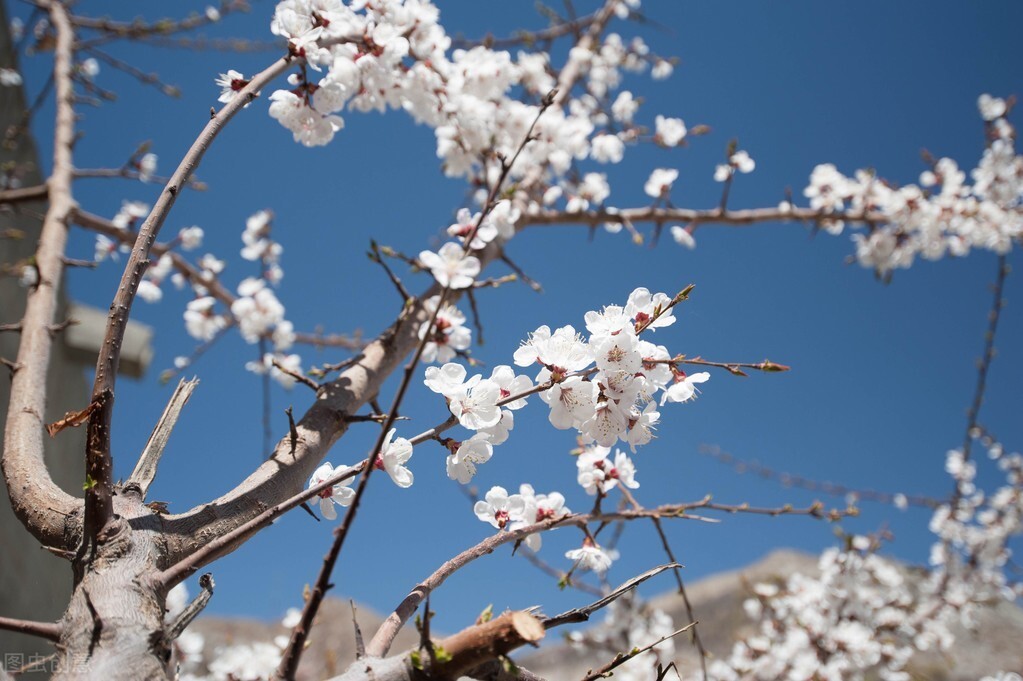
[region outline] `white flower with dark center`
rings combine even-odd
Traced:
[[[482,521],[487,522],[496,528],[503,529],[512,521],[521,520],[525,505],[523,497],[517,494],[509,495],[506,489],[496,485],[490,489],[485,496],[485,500],[477,501],[474,506],[474,513]]]
[[[454,242],[447,242],[436,253],[426,250],[421,252],[418,259],[426,269],[429,269],[439,285],[453,289],[464,289],[472,285],[473,281],[480,271],[480,261],[475,256],[465,255],[462,247]]]
[[[553,374],[549,377],[560,381],[566,374],[586,368],[593,360],[591,349],[570,324],[558,329],[546,339],[537,339],[534,334],[533,340],[537,353],[537,360],[546,367]],[[518,353],[516,353],[516,364],[519,364]],[[537,378],[539,383],[546,379]]]
[[[513,369],[505,364],[494,367],[489,380],[493,382],[500,388],[500,400],[504,400],[527,391],[533,388],[533,384],[529,377],[524,375],[516,375]],[[526,398],[522,397],[503,405],[506,409],[517,410],[527,405]]]
[[[630,295],[625,308],[625,313],[635,320],[637,327],[643,324],[645,328],[654,330],[669,326],[675,323],[673,308],[669,309],[672,298],[663,293],[651,294],[648,289],[641,287],[634,290]],[[651,321],[656,316],[656,320]]]
[[[575,376],[555,384],[541,396],[550,406],[549,420],[554,427],[563,430],[581,426],[582,423],[592,417],[599,390],[595,382],[583,380],[581,377]]]
[[[335,519],[337,515],[334,505],[348,506],[351,502],[355,495],[355,491],[349,487],[352,476],[334,485],[326,488],[318,493],[320,510],[323,517],[330,520]],[[313,474],[309,482],[310,488],[320,484],[333,477],[337,472],[329,462],[324,462]]]
[[[611,468],[610,462],[606,458],[610,451],[609,447],[594,446],[585,449],[577,458],[577,483],[590,495],[605,494],[617,485],[617,480],[608,477],[607,473]]]
[[[644,190],[647,195],[657,199],[670,193],[673,183],[678,177],[678,171],[674,169],[657,168],[653,171],[644,186]]]
[[[594,336],[589,343],[598,368],[604,372],[623,372],[632,376],[642,369],[642,358],[636,349],[637,339],[632,328],[627,328],[627,330],[613,335]]]
[[[240,72],[233,70],[229,70],[225,73],[221,73],[214,83],[221,88],[221,92],[218,98],[218,101],[226,104],[233,100],[242,89],[249,83]]]
[[[446,458],[446,469],[448,477],[464,484],[468,484],[474,476],[478,466],[489,461],[493,453],[493,445],[487,440],[485,435],[477,434],[468,440],[458,443],[453,452]]]
[[[519,520],[514,521],[508,528],[513,531],[526,526],[552,519],[560,518],[570,514],[570,509],[565,506],[565,498],[560,492],[554,492],[544,495],[536,495],[532,486],[524,483],[520,487],[519,496],[524,500],[524,509]],[[528,548],[534,552],[539,551],[542,545],[542,533],[536,533],[527,536],[524,541]]]
[[[528,338],[521,343],[520,347],[516,349],[513,355],[513,361],[518,366],[527,367],[539,362],[539,348],[545,341],[551,337],[551,332],[548,326],[544,325],[537,328],[534,332],[530,333]]]
[[[629,443],[631,451],[635,453],[636,447],[647,444],[653,437],[654,426],[658,422],[660,415],[656,410],[656,402],[649,402],[641,413],[635,406],[631,409],[627,433],[625,440]]]
[[[613,400],[597,401],[593,415],[582,424],[580,431],[582,435],[594,441],[599,445],[607,447],[613,445],[626,430],[628,419],[627,414],[623,412],[621,407]]]
[[[424,347],[421,360],[427,363],[436,362],[448,362],[456,356],[459,351],[467,350],[471,344],[471,330],[465,326],[466,316],[452,304],[445,304],[437,314],[430,339]],[[424,307],[428,315],[432,315],[440,296],[434,296],[425,301]],[[419,329],[419,339],[424,338],[429,325],[423,322]]]
[[[450,398],[449,409],[463,427],[473,430],[494,427],[501,420],[501,411],[497,404],[501,397],[501,389],[497,384],[488,379],[477,380],[473,386]]]
[[[388,474],[396,485],[403,488],[409,488],[413,483],[414,478],[412,473],[405,465],[411,457],[413,452],[413,446],[409,440],[401,437],[392,439],[396,431],[393,427],[388,433],[384,441],[377,463],[378,467],[383,468]]]
[[[684,374],[676,377],[676,382],[663,393],[660,404],[662,405],[668,402],[685,402],[695,398],[699,391],[697,389],[695,384],[706,382],[710,377],[709,372],[701,372],[687,376]]]
[[[590,344],[594,343],[594,337],[604,337],[617,334],[624,329],[632,329],[633,325],[630,318],[623,307],[615,305],[604,306],[602,312],[588,311],[584,316],[586,327],[591,334]]]
[[[488,219],[480,222],[480,213],[473,214],[467,208],[461,208],[456,215],[456,222],[448,227],[447,231],[448,235],[459,239],[464,243],[471,233],[474,238],[470,244],[470,249],[480,249],[495,239],[498,234],[497,227]]]
[[[602,575],[610,566],[612,562],[611,558],[603,549],[588,538],[586,538],[581,548],[576,549],[566,552],[565,557],[573,561],[579,570],[590,570]]]

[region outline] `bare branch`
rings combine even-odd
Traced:
[[[177,639],[206,606],[212,597],[215,584],[211,573],[206,573],[200,577],[199,584],[202,590],[190,604],[184,609],[167,629],[167,640],[172,641]]]
[[[1005,280],[1010,270],[1005,254],[998,256],[996,279],[993,288],[993,302],[988,317],[989,324],[985,334],[985,343],[984,350],[978,365],[978,374],[974,397],[968,412],[967,424],[963,445],[964,460],[968,460],[971,452],[971,445],[986,390],[987,377],[995,354],[994,344],[1002,309],[1004,305],[1003,293]]]
[[[123,337],[139,283],[149,263],[150,253],[160,228],[174,204],[181,188],[185,186],[207,150],[220,131],[243,106],[258,96],[259,90],[286,70],[290,63],[290,57],[284,57],[257,75],[229,102],[211,118],[183,158],[140,229],[110,309],[103,346],[98,359],[93,390],[93,400],[106,395],[101,408],[90,417],[86,466],[88,480],[92,481],[86,492],[85,528],[87,537],[93,541],[112,518],[112,461],[110,453],[110,433],[116,376]]]
[[[522,216],[519,226],[548,225],[577,225],[596,226],[606,223],[626,223],[645,222],[661,225],[669,223],[692,223],[696,225],[709,223],[736,226],[746,226],[763,222],[800,222],[814,224],[837,220],[870,224],[883,224],[886,220],[884,214],[873,212],[849,211],[829,212],[807,208],[766,208],[723,211],[719,208],[702,210],[668,207],[651,207],[605,210],[588,210],[575,213],[553,210],[548,210]]]
[[[42,4],[49,12],[56,35],[54,51],[54,79],[56,94],[53,171],[48,181],[49,205],[43,220],[35,262],[39,275],[39,285],[29,292],[22,324],[21,342],[15,364],[20,370],[13,372],[2,459],[3,473],[15,515],[43,545],[66,549],[70,546],[65,531],[65,521],[81,503],[56,486],[50,476],[43,459],[43,423],[45,408],[48,365],[53,341],[49,329],[55,320],[57,297],[61,282],[69,216],[74,207],[71,189],[73,164],[72,147],[75,136],[75,113],[73,107],[73,35],[64,6],[60,2],[48,1]]]
[[[187,381],[182,379],[174,391],[165,409],[151,434],[136,466],[124,486],[126,490],[131,489],[137,490],[142,499],[146,498],[150,486],[155,478],[160,459],[183,408],[199,382],[197,378]]]
[[[580,513],[547,520],[511,531],[503,531],[484,540],[448,560],[426,579],[415,586],[405,598],[385,620],[377,631],[367,647],[367,654],[372,657],[381,657],[386,655],[397,633],[426,597],[450,576],[466,565],[485,555],[491,554],[497,547],[510,542],[518,542],[533,534],[568,525],[584,527],[592,521],[606,523],[621,520],[629,521],[641,518],[661,518],[703,520],[707,519],[691,514],[692,510],[707,509],[730,513],[744,513],[769,516],[790,515],[806,516],[833,521],[844,517],[858,515],[855,509],[825,511],[818,501],[805,508],[796,508],[790,505],[774,508],[764,508],[752,507],[747,504],[731,505],[714,503],[709,496],[695,502],[660,506],[656,508],[608,512]]]
[[[0,617],[0,629],[31,635],[47,639],[53,641],[58,641],[62,631],[62,626],[58,623],[38,622],[4,617]]]
[[[545,618],[542,623],[546,630],[565,624],[583,622],[588,621],[590,616],[595,612],[605,607],[622,596],[631,591],[650,578],[670,569],[675,569],[683,567],[677,563],[669,563],[651,569],[625,582],[606,595],[594,602],[586,606],[570,610],[553,617]]]
[[[698,622],[691,622],[691,623],[641,648],[631,650],[626,653],[620,653],[611,661],[597,670],[589,672],[581,681],[590,681],[611,676],[610,672],[614,669],[624,664],[630,660],[650,650],[661,643],[682,633],[695,626]]]
[[[0,191],[0,204],[8,204],[45,199],[49,190],[46,184],[25,187],[21,187],[13,189],[7,189]]]

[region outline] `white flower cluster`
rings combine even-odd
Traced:
[[[505,443],[514,425],[513,411],[526,406],[525,397],[514,397],[534,387],[528,377],[515,374],[511,367],[503,365],[494,367],[489,378],[485,379],[479,374],[468,378],[465,368],[458,364],[448,363],[440,367],[426,368],[424,384],[433,391],[444,396],[450,412],[462,426],[477,433],[465,441],[447,440],[446,445],[449,450],[446,465],[448,477],[464,484],[472,480],[478,465],[488,462],[493,454],[493,447]]]
[[[550,406],[549,421],[558,429],[577,429],[585,443],[593,442],[602,447],[611,447],[621,439],[633,449],[650,441],[659,416],[655,395],[662,390],[661,402],[685,402],[696,396],[695,384],[707,380],[707,373],[689,376],[669,362],[671,356],[666,348],[638,338],[639,331],[668,327],[675,321],[671,307],[672,299],[663,293],[651,294],[646,288],[637,288],[624,307],[613,305],[585,314],[586,329],[591,333],[585,341],[571,325],[552,331],[545,325],[535,330],[514,354],[515,365],[526,367],[538,364],[542,367],[536,377],[537,384],[551,383],[551,387],[541,393],[541,398]]]
[[[422,360],[427,363],[441,362],[445,363],[450,361],[459,353],[467,350],[471,344],[471,329],[465,326],[466,317],[457,307],[451,304],[446,304],[437,312],[430,339],[423,348]],[[439,296],[433,296],[425,301],[424,306],[428,314],[432,314],[437,307],[439,300]],[[419,328],[419,338],[423,340],[428,330],[428,325],[424,324]]]
[[[174,643],[174,652],[177,671],[175,678],[181,681],[262,681],[273,677],[289,642],[289,636],[279,634],[269,643],[263,641],[237,642],[219,646],[208,652],[205,637],[201,634],[187,630]],[[300,612],[292,607],[280,623],[289,630],[299,622]]]
[[[907,681],[910,677],[903,669],[916,647],[915,638],[921,634],[915,609],[916,603],[902,574],[889,562],[869,551],[870,540],[856,536],[849,551],[828,550],[819,558],[820,577],[814,578],[796,573],[781,584],[759,584],[754,589],[755,597],[744,603],[747,614],[761,621],[756,634],[736,644],[728,659],[716,661],[710,668],[712,678],[723,681],[788,679],[834,681],[861,680],[870,671],[886,681]]]
[[[1013,600],[1018,594],[1019,585],[1014,588],[1007,583],[1004,568],[1012,554],[1008,546],[1010,538],[1023,534],[1023,457],[1018,453],[1006,454],[999,443],[989,442],[988,454],[1005,475],[1007,483],[990,495],[975,486],[976,464],[966,460],[960,450],[949,451],[946,462],[946,470],[955,480],[957,492],[953,506],[947,504],[935,509],[929,528],[940,539],[932,546],[930,558],[932,570],[927,586],[930,594],[957,613],[965,626],[973,625],[977,605],[1001,599]]]
[[[573,47],[562,69],[577,75],[583,90],[537,118],[540,109],[536,102],[556,86],[549,54],[542,51],[520,51],[516,54],[483,46],[451,50],[451,39],[440,22],[439,8],[428,0],[387,0],[346,4],[339,0],[284,0],[276,6],[271,32],[288,40],[291,50],[324,76],[314,83],[292,76],[289,89],[271,94],[270,114],[308,146],[327,144],[345,123],[339,114],[346,108],[361,112],[399,109],[434,130],[438,154],[448,175],[471,179],[485,196],[504,168],[486,159],[513,158],[535,120],[533,139],[521,152],[521,158],[510,171],[509,182],[519,184],[514,201],[535,210],[546,188],[558,190],[547,196],[548,204],[563,196],[570,202],[575,181],[569,172],[575,163],[589,158],[599,163],[621,162],[625,144],[636,141],[644,129],[633,123],[640,102],[627,89],[612,95],[621,85],[623,71],[640,73],[653,63],[651,74],[656,80],[671,75],[673,62],[654,56],[638,36],[628,41],[611,31],[593,48]],[[655,123],[654,142],[667,147],[680,145],[688,132],[682,119],[660,116]],[[584,185],[590,204],[598,204],[610,193],[596,172]],[[240,73],[230,71],[218,80],[224,98],[230,98],[245,82]],[[627,15],[639,2],[621,3]]]
[[[854,177],[847,177],[830,164],[819,165],[814,170],[804,194],[810,201],[811,208],[829,213],[849,210],[856,214],[871,213],[880,216],[880,222],[871,225],[867,232],[853,234],[858,262],[885,276],[895,269],[910,267],[917,256],[936,261],[948,254],[961,256],[976,248],[1005,254],[1023,234],[1023,157],[1015,152],[1015,128],[1004,118],[1010,108],[1004,100],[982,95],[978,103],[990,141],[977,167],[970,172],[972,184],[967,184],[967,174],[950,158],[941,158],[920,176],[920,184],[895,187],[865,170],[857,171]],[[838,218],[821,221],[822,227],[832,234],[841,234],[845,223]]]
[[[376,460],[376,468],[385,470],[394,483],[403,489],[413,485],[414,477],[410,469],[405,466],[412,456],[413,446],[407,438],[395,437],[396,429],[391,429],[386,436]],[[354,477],[349,477],[324,489],[318,495],[321,514],[326,518],[332,520],[336,518],[335,504],[346,508],[354,500],[355,492],[351,487]],[[308,484],[309,489],[321,484],[348,468],[344,466],[335,469],[330,462],[324,462],[312,475]]]
[[[674,623],[668,614],[643,602],[632,592],[615,601],[607,608],[604,622],[584,632],[571,632],[568,639],[574,647],[586,653],[589,659],[613,659],[615,655],[645,647],[660,639],[671,635],[675,630]],[[673,639],[669,638],[655,646],[647,653],[614,670],[614,678],[624,681],[656,681],[663,677],[658,675],[658,666],[665,666],[675,660],[675,645]]]
[[[746,602],[747,614],[761,622],[757,634],[736,644],[729,659],[713,664],[714,679],[861,679],[875,672],[882,680],[905,681],[911,678],[904,668],[914,651],[947,650],[954,641],[953,624],[974,627],[978,608],[1003,599],[1012,600],[1020,595],[1019,585],[1008,584],[1004,570],[1010,556],[1009,539],[1023,533],[1023,455],[1005,454],[1000,444],[987,440],[988,454],[1005,474],[1008,483],[989,495],[975,486],[976,465],[957,450],[949,452],[945,467],[956,483],[955,501],[936,508],[929,527],[939,540],[931,547],[931,572],[921,581],[907,581],[896,567],[873,553],[870,541],[863,537],[853,537],[849,551],[826,551],[820,559],[820,578],[792,575],[783,585],[761,584],[755,588],[756,598]]]
[[[492,487],[485,496],[485,500],[477,501],[474,507],[475,514],[481,521],[486,522],[499,529],[513,531],[545,520],[559,518],[572,513],[565,505],[565,497],[559,492],[537,495],[530,484],[522,484],[519,489],[519,493],[509,495],[505,488],[498,486]],[[532,551],[539,551],[542,544],[542,534],[536,533],[527,536],[524,542]]]

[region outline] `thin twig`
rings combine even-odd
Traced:
[[[674,562],[653,568],[628,580],[601,598],[586,606],[575,608],[555,616],[542,619],[543,626],[548,629],[566,624],[584,622],[588,621],[593,613],[605,607],[622,596],[631,591],[650,578],[670,569],[677,569],[682,566]]]
[[[592,681],[610,676],[610,672],[614,669],[624,664],[630,660],[648,651],[667,640],[676,636],[696,626],[697,622],[693,622],[641,648],[634,649],[625,653],[620,653],[613,659],[598,670],[589,672],[581,681]]]
[[[211,573],[206,573],[199,578],[199,584],[202,590],[190,604],[184,609],[167,629],[166,640],[171,641],[176,640],[206,606],[213,595],[215,584]]]
[[[964,461],[970,458],[973,435],[986,390],[987,378],[992,362],[996,354],[994,344],[1002,309],[1004,305],[1003,294],[1005,281],[1010,269],[1007,260],[1007,255],[998,255],[996,277],[993,289],[993,302],[988,317],[988,327],[985,333],[985,343],[984,350],[978,365],[978,375],[973,400],[968,412],[967,423],[963,445],[963,453]]]
[[[302,373],[295,371],[285,366],[275,357],[272,360],[272,365],[284,374],[305,385],[315,392],[318,392],[321,386],[317,383]]]
[[[890,505],[894,505],[898,497],[904,498],[907,505],[935,509],[947,502],[932,497],[886,492],[870,489],[849,487],[841,484],[811,480],[795,474],[776,471],[757,462],[738,458],[716,446],[702,445],[698,448],[699,452],[733,468],[739,474],[750,472],[761,478],[774,481],[785,487],[799,488],[821,494],[845,498],[853,495],[858,499]]]

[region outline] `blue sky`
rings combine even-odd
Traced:
[[[640,502],[649,505],[713,495],[720,502],[806,505],[815,496],[737,474],[698,453],[703,444],[809,478],[896,492],[943,495],[951,488],[943,469],[944,453],[961,442],[991,297],[996,258],[988,253],[915,265],[885,285],[846,258],[853,252],[848,236],[812,235],[800,225],[767,224],[749,228],[700,228],[695,252],[665,240],[656,248],[632,246],[625,237],[561,226],[528,230],[510,244],[508,254],[544,285],[544,295],[512,285],[480,296],[486,344],[473,350],[488,365],[508,363],[520,339],[540,324],[581,326],[584,312],[624,300],[637,285],[671,293],[692,282],[697,288],[673,327],[656,335],[670,350],[722,361],[772,360],[793,366],[792,372],[739,379],[717,371],[697,402],[666,408],[658,439],[637,455]],[[1020,94],[1023,76],[1017,41],[1023,5],[1008,3],[907,2],[646,2],[643,9],[658,27],[614,26],[626,36],[637,30],[657,53],[681,58],[674,76],[664,83],[633,76],[623,85],[644,97],[643,121],[664,113],[714,130],[680,150],[629,148],[624,164],[610,169],[612,206],[645,205],[642,185],[653,166],[680,169],[673,201],[685,207],[714,207],[721,193],[711,174],[732,137],[757,160],[756,173],[737,179],[731,207],[774,206],[789,186],[799,196],[814,165],[831,161],[846,173],[868,166],[897,183],[916,182],[923,147],[972,169],[984,144],[976,96]],[[165,237],[192,223],[206,229],[205,249],[230,258],[224,281],[232,286],[256,270],[237,256],[245,217],[262,208],[274,209],[286,276],[278,293],[298,329],[376,334],[400,309],[383,273],[363,257],[370,237],[411,254],[436,244],[465,198],[463,185],[439,173],[432,132],[398,113],[345,116],[347,126],[327,148],[304,149],[256,103],[229,125],[198,170],[210,191],[184,193],[167,222]],[[335,574],[336,591],[385,612],[444,559],[488,535],[459,489],[444,476],[442,449],[423,445],[412,460],[417,483],[403,491],[380,479],[373,485]],[[118,166],[142,140],[153,140],[162,172],[169,173],[216,104],[215,75],[232,68],[251,74],[276,57],[275,53],[236,54],[125,46],[115,53],[183,88],[183,98],[168,100],[105,67],[97,82],[119,94],[117,103],[82,109],[79,167]],[[231,335],[208,352],[193,369],[202,381],[171,441],[151,496],[178,512],[228,491],[263,459],[260,382],[241,367],[257,350]],[[298,604],[330,541],[329,529],[299,511],[211,567],[219,585],[210,612],[271,618]],[[726,517],[717,525],[680,521],[670,525],[670,537],[689,579],[746,564],[779,545],[817,551],[833,542],[833,527],[803,518]],[[453,630],[471,621],[489,602],[498,609],[542,604],[551,613],[585,601],[503,550],[455,576],[432,598],[439,628]],[[161,370],[193,347],[180,319],[187,296],[170,291],[159,305],[136,304],[134,317],[157,328],[155,365],[143,381],[119,381],[114,445],[117,474],[127,475],[171,391],[156,380]],[[561,489],[574,509],[592,503],[576,485],[572,434],[552,430],[539,403],[518,414],[516,430],[476,478],[481,489],[531,482],[541,491]],[[1021,283],[1012,275],[982,422],[1014,449],[1023,439],[1017,386],[1023,377],[1023,318],[1015,304]],[[530,3],[444,2],[441,15],[451,34],[479,35],[541,25]],[[886,522],[896,538],[887,551],[913,563],[927,560],[927,512],[864,505],[864,516],[843,526],[867,532]],[[123,199],[154,200],[156,186],[86,179],[75,187],[78,202],[89,211],[113,216]],[[610,580],[617,583],[664,560],[652,529],[638,525],[626,532]],[[108,263],[95,272],[71,272],[72,297],[107,307],[120,271]],[[268,39],[272,3],[254,2],[251,13],[230,18],[207,34]],[[413,435],[443,419],[443,406],[425,388],[413,387],[401,434]],[[337,465],[362,459],[377,431],[365,424],[338,443],[328,458]],[[286,433],[285,406],[303,410],[312,394],[301,388],[273,391],[274,437]],[[545,539],[544,558],[564,567],[563,551],[578,545],[578,534],[564,529]],[[78,11],[128,18],[140,12],[138,2],[81,3]],[[23,62],[30,94],[45,81],[46,56]],[[49,157],[50,106],[42,109],[34,125],[44,159]],[[343,354],[301,350],[305,366],[341,359]],[[78,232],[70,255],[91,257],[92,236]],[[667,576],[649,585],[648,594],[672,588]],[[428,285],[421,275],[406,277],[413,291]],[[997,480],[982,464],[981,480]]]

